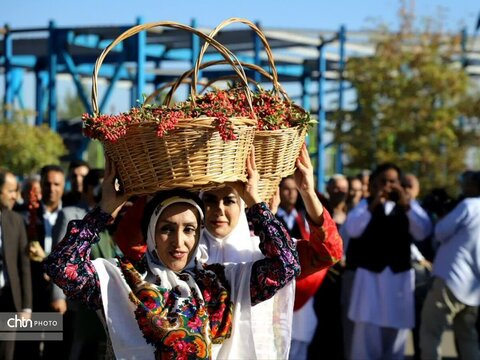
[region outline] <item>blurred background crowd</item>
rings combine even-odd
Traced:
[[[318,191],[318,196],[336,223],[344,241],[344,260],[322,273],[321,280],[314,283],[313,296],[296,309],[293,337],[309,346],[309,358],[316,358],[320,353],[331,359],[363,358],[362,353],[371,345],[377,328],[393,338],[400,339],[412,330],[416,358],[420,358],[420,341],[435,343],[435,336],[447,329],[453,329],[457,351],[464,359],[473,359],[472,354],[479,351],[478,327],[479,283],[478,265],[480,241],[477,215],[480,210],[480,171],[467,170],[459,174],[457,192],[451,193],[442,188],[435,188],[425,193],[421,193],[421,184],[415,175],[403,172],[394,163],[384,163],[373,169],[365,169],[356,176],[332,175],[327,182],[325,192]],[[2,214],[2,233],[11,234],[10,226],[26,236],[4,240],[13,242],[20,238],[16,264],[3,257],[3,286],[1,311],[57,311],[64,316],[64,341],[17,342],[16,358],[25,358],[72,358],[103,358],[106,338],[103,327],[95,313],[75,301],[66,300],[62,292],[52,284],[44,273],[41,262],[64,236],[68,221],[81,218],[100,200],[103,169],[90,167],[86,161],[73,161],[66,170],[57,165],[46,165],[39,173],[19,181],[16,175],[5,169],[0,170],[0,202]],[[294,238],[308,238],[309,232],[304,209],[293,178],[282,179],[277,198],[271,204]],[[92,257],[110,257],[122,254],[115,242],[116,224],[112,224],[92,251]],[[436,313],[433,305],[423,307],[425,301],[436,301],[436,290],[439,286],[449,293],[448,301],[456,303],[451,311]],[[398,301],[405,302],[405,313],[388,315],[390,305]],[[13,212],[20,220],[7,225],[4,216]],[[398,293],[410,292],[399,300]],[[371,282],[370,275],[382,278]],[[124,210],[137,200],[133,197]]]

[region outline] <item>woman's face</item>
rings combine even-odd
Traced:
[[[222,238],[230,234],[234,229],[238,223],[242,209],[239,194],[231,187],[225,187],[213,191],[205,192],[203,198],[204,203],[206,208],[205,225],[210,233],[217,237]]]
[[[192,205],[181,203],[177,203],[170,206],[165,209],[157,221],[155,235],[156,247],[159,258],[165,266],[174,271],[180,271],[185,268],[193,255],[192,251],[195,247],[199,239],[199,229],[198,212]]]

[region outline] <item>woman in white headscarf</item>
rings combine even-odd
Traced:
[[[206,192],[201,195],[206,208],[205,224],[206,228],[202,235],[201,246],[205,247],[208,254],[208,263],[238,263],[254,261],[265,257],[264,248],[260,244],[260,239],[256,236],[251,236],[245,210],[245,205],[235,188],[228,186]],[[305,204],[312,234],[311,241],[302,240],[298,242],[302,273],[301,278],[332,265],[341,258],[342,250],[342,242],[335,225],[327,211],[322,206],[315,192],[313,170],[305,144],[297,161],[297,170],[295,174],[295,180]],[[250,314],[245,312],[242,318],[246,327],[250,323],[251,332],[254,336],[254,344],[255,356],[248,359],[288,359],[291,339],[292,319],[295,296],[295,283],[292,281],[269,300],[252,307]],[[214,359],[216,354],[214,346]]]
[[[223,343],[230,338],[234,339],[220,348],[219,358],[252,358],[253,340],[248,322],[243,321],[244,313],[248,317],[252,306],[269,298],[299,274],[299,268],[295,247],[281,223],[277,221],[266,205],[260,202],[256,189],[257,176],[253,156],[247,163],[249,182],[238,189],[248,206],[252,221],[262,241],[260,245],[266,254],[265,258],[252,263],[222,265],[218,264],[204,265],[206,255],[199,247],[203,214],[202,202],[195,196],[185,191],[162,192],[150,201],[145,210],[142,227],[147,243],[144,271],[134,267],[127,258],[89,260],[91,245],[98,240],[98,234],[116,215],[128,196],[114,190],[115,171],[108,161],[100,206],[87,214],[83,220],[70,222],[65,238],[48,257],[45,267],[47,272],[69,297],[78,299],[97,310],[102,310],[115,356],[122,359],[208,359],[212,356],[212,343]]]

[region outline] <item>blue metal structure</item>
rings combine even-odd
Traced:
[[[52,20],[46,28],[12,29],[7,26],[0,30],[0,68],[3,72],[5,87],[3,97],[5,118],[10,118],[17,101],[21,109],[25,107],[23,81],[27,73],[34,74],[35,83],[34,94],[36,115],[35,124],[48,123],[52,129],[57,130],[58,75],[69,74],[87,112],[92,112],[89,96],[82,84],[82,80],[90,78],[97,58],[105,47],[124,31],[133,26],[59,27]],[[317,185],[319,190],[323,190],[326,172],[325,150],[327,146],[325,139],[325,124],[327,119],[326,84],[335,84],[335,91],[338,101],[338,110],[344,110],[346,88],[343,73],[349,42],[346,29],[343,25],[338,31],[309,31],[278,29],[262,29],[274,53],[280,81],[284,87],[296,86],[302,89],[299,97],[304,108],[318,115],[318,125],[315,134],[317,139],[316,164]],[[193,66],[203,42],[195,35],[175,29],[153,29],[126,39],[109,53],[100,69],[99,76],[107,81],[99,100],[100,112],[104,112],[120,80],[130,82],[130,106],[136,105],[146,91],[168,83]],[[258,35],[250,29],[234,28],[220,31],[216,38],[236,54],[242,61],[250,62],[267,68],[268,64]],[[233,72],[225,67],[205,68],[201,75],[210,80]],[[343,172],[341,145],[336,150],[335,172]],[[205,57],[205,61],[215,59],[220,56],[210,46]],[[266,81],[256,72],[245,70],[248,76],[259,82]],[[89,141],[85,138],[76,155],[82,155]],[[190,25],[207,33],[212,29],[199,28],[194,18]],[[362,47],[368,50],[368,44],[358,42],[356,49]],[[140,17],[135,25],[143,23]],[[361,33],[357,34],[349,33],[355,35],[367,36]]]

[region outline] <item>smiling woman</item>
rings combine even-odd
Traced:
[[[254,154],[247,163],[248,182],[238,186],[237,190],[249,208],[249,215],[266,251],[266,257],[258,261],[238,264],[206,264],[207,256],[204,248],[199,246],[204,216],[203,203],[197,196],[184,190],[160,191],[146,206],[142,221],[142,231],[148,247],[143,260],[134,266],[127,258],[90,260],[90,246],[98,240],[98,234],[117,214],[128,196],[114,190],[116,171],[107,159],[100,206],[87,214],[83,220],[70,222],[65,239],[55,248],[46,261],[47,272],[69,297],[79,299],[95,310],[102,310],[115,358],[136,359],[160,359],[169,358],[210,359],[212,355],[212,344],[222,344],[218,358],[255,358],[255,349],[244,344],[254,344],[248,321],[252,306],[270,298],[300,273],[300,269],[294,244],[281,224],[260,199],[257,190],[258,174],[255,169]]]
[[[150,218],[150,222],[147,231],[147,246],[150,251],[155,254],[158,258],[165,266],[174,271],[180,271],[184,269],[194,254],[194,250],[198,244],[200,224],[203,217],[203,213],[199,206],[192,199],[191,203],[185,199],[178,198],[168,199],[172,202],[168,206],[164,206],[159,212]]]

